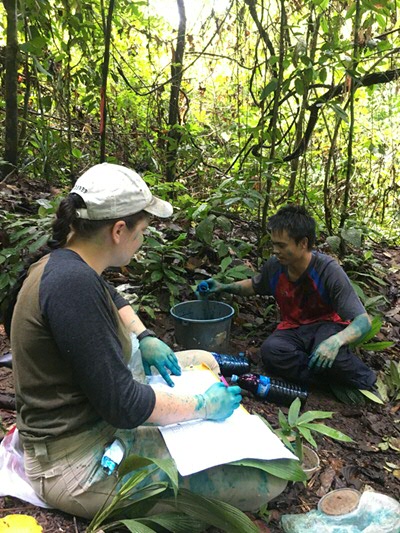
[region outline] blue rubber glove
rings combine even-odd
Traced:
[[[144,370],[146,375],[151,375],[150,367],[154,365],[160,374],[169,386],[173,387],[174,383],[170,377],[168,371],[172,374],[177,376],[181,375],[181,370],[176,356],[169,346],[159,339],[155,337],[146,337],[140,341],[139,345],[142,357]]]
[[[308,364],[309,369],[313,367],[324,369],[331,368],[341,346],[340,340],[334,335],[333,335],[318,345],[312,354]]]
[[[202,396],[205,402],[205,418],[213,420],[222,420],[227,418],[232,415],[234,411],[238,408],[242,399],[240,386],[233,386],[227,387],[222,383],[219,382],[212,385]]]
[[[195,292],[198,294],[203,295],[207,294],[207,296],[211,294],[219,292],[223,290],[224,284],[220,283],[212,278],[209,278],[211,279],[201,281],[197,286]],[[206,283],[208,286],[208,290],[206,290],[205,285]]]

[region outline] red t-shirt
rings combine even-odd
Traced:
[[[347,275],[334,259],[327,255],[314,251],[309,266],[296,282],[289,281],[286,266],[281,265],[274,255],[263,266],[261,272],[253,278],[253,288],[257,294],[274,296],[280,309],[281,319],[277,329],[292,329],[302,325],[325,321],[347,324],[357,316],[366,312],[361,302],[355,292]]]

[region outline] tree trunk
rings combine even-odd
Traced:
[[[111,34],[112,18],[115,4],[115,0],[110,0],[109,8],[108,11],[106,27],[104,28],[105,38],[104,60],[102,70],[101,102],[100,103],[100,162],[104,162],[105,160],[106,127],[107,117],[107,101],[106,97],[107,89],[107,83],[109,67],[110,51]]]
[[[17,85],[18,70],[17,59],[18,48],[17,25],[17,0],[3,0],[4,5],[7,13],[7,39],[5,63],[6,72],[5,73],[5,94],[6,108],[5,131],[5,160],[9,163],[6,166],[6,173],[10,173],[11,169],[16,167],[18,159],[18,128]]]
[[[345,186],[343,204],[342,204],[339,228],[343,228],[348,215],[347,211],[350,194],[350,186],[351,180],[354,170],[353,147],[353,142],[355,119],[355,114],[354,110],[355,104],[354,100],[356,80],[355,75],[358,62],[358,36],[360,24],[361,12],[360,0],[356,0],[356,7],[354,28],[353,60],[351,77],[349,76],[350,83],[349,98],[350,117],[349,124],[347,155],[347,164]]]
[[[184,0],[177,0],[177,4],[179,13],[179,23],[176,50],[173,54],[171,66],[171,89],[169,105],[169,112],[168,123],[169,129],[167,137],[166,154],[166,178],[167,182],[174,182],[176,177],[176,167],[178,150],[181,137],[181,133],[178,128],[179,124],[179,96],[183,71],[183,62],[186,33],[186,18]]]

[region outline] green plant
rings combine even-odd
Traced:
[[[390,360],[387,364],[384,372],[379,375],[377,381],[376,386],[383,400],[388,401],[396,401],[400,400],[400,363],[393,360]]]
[[[361,283],[357,283],[351,279],[350,281],[352,286],[358,296],[362,302],[366,310],[371,313],[374,312],[379,312],[378,309],[379,307],[384,305],[388,302],[386,298],[381,294],[370,296],[366,295],[364,291],[361,286]]]
[[[94,533],[98,531],[121,531],[121,526],[134,533],[148,533],[156,531],[189,532],[200,532],[210,525],[231,533],[256,533],[257,529],[247,516],[236,508],[223,502],[202,497],[194,494],[186,490],[178,489],[178,473],[173,460],[169,459],[154,459],[132,455],[124,460],[119,469],[117,483],[119,488],[109,505],[99,510],[89,525],[86,533]],[[150,516],[146,516],[151,509],[159,502],[172,509]],[[147,479],[159,469],[166,475],[167,481],[160,481],[152,482]],[[124,479],[127,474],[131,474],[125,482]]]
[[[225,257],[221,262],[219,272],[212,277],[217,280],[226,283],[230,283],[239,280],[243,280],[248,278],[254,275],[254,271],[245,265],[243,264],[238,264],[230,266],[234,260],[230,257]]]
[[[178,286],[187,284],[185,275],[186,271],[184,267],[187,256],[183,245],[186,238],[186,233],[181,233],[175,240],[168,241],[158,232],[153,227],[151,230],[154,236],[147,237],[144,247],[144,254],[139,258],[135,260],[135,276],[137,272],[141,275],[144,284],[153,287],[155,283],[160,284],[164,284],[168,289],[170,293],[170,306],[174,305],[176,299],[179,295],[180,290]]]
[[[40,199],[36,201],[40,205],[37,215],[30,216],[8,213],[4,214],[0,214],[1,225],[4,231],[9,235],[10,245],[6,248],[0,250],[0,263],[1,267],[0,282],[0,291],[5,296],[0,298],[0,304],[16,281],[23,267],[23,258],[27,255],[32,254],[47,242],[54,213],[57,210],[58,200],[50,202],[46,199]]]
[[[370,342],[379,332],[382,326],[382,321],[380,317],[374,316],[371,321],[371,328],[369,332],[368,332],[357,341],[350,344],[350,347],[354,349],[361,348],[365,350],[376,351],[381,351],[391,347],[394,343],[390,341],[382,341]]]
[[[334,412],[318,411],[307,411],[300,415],[301,402],[297,397],[290,406],[287,418],[280,409],[278,415],[279,429],[274,431],[281,439],[288,448],[292,450],[301,462],[303,459],[303,442],[304,440],[317,449],[317,445],[312,433],[318,433],[343,442],[353,442],[353,439],[343,433],[324,424],[315,421],[321,419],[332,418]]]

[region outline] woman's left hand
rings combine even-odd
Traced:
[[[168,372],[174,375],[181,375],[181,370],[176,356],[169,346],[159,339],[155,337],[146,337],[141,340],[139,345],[142,357],[144,370],[146,375],[151,375],[150,367],[155,366],[160,374],[162,376],[169,386],[173,387],[174,384]]]

